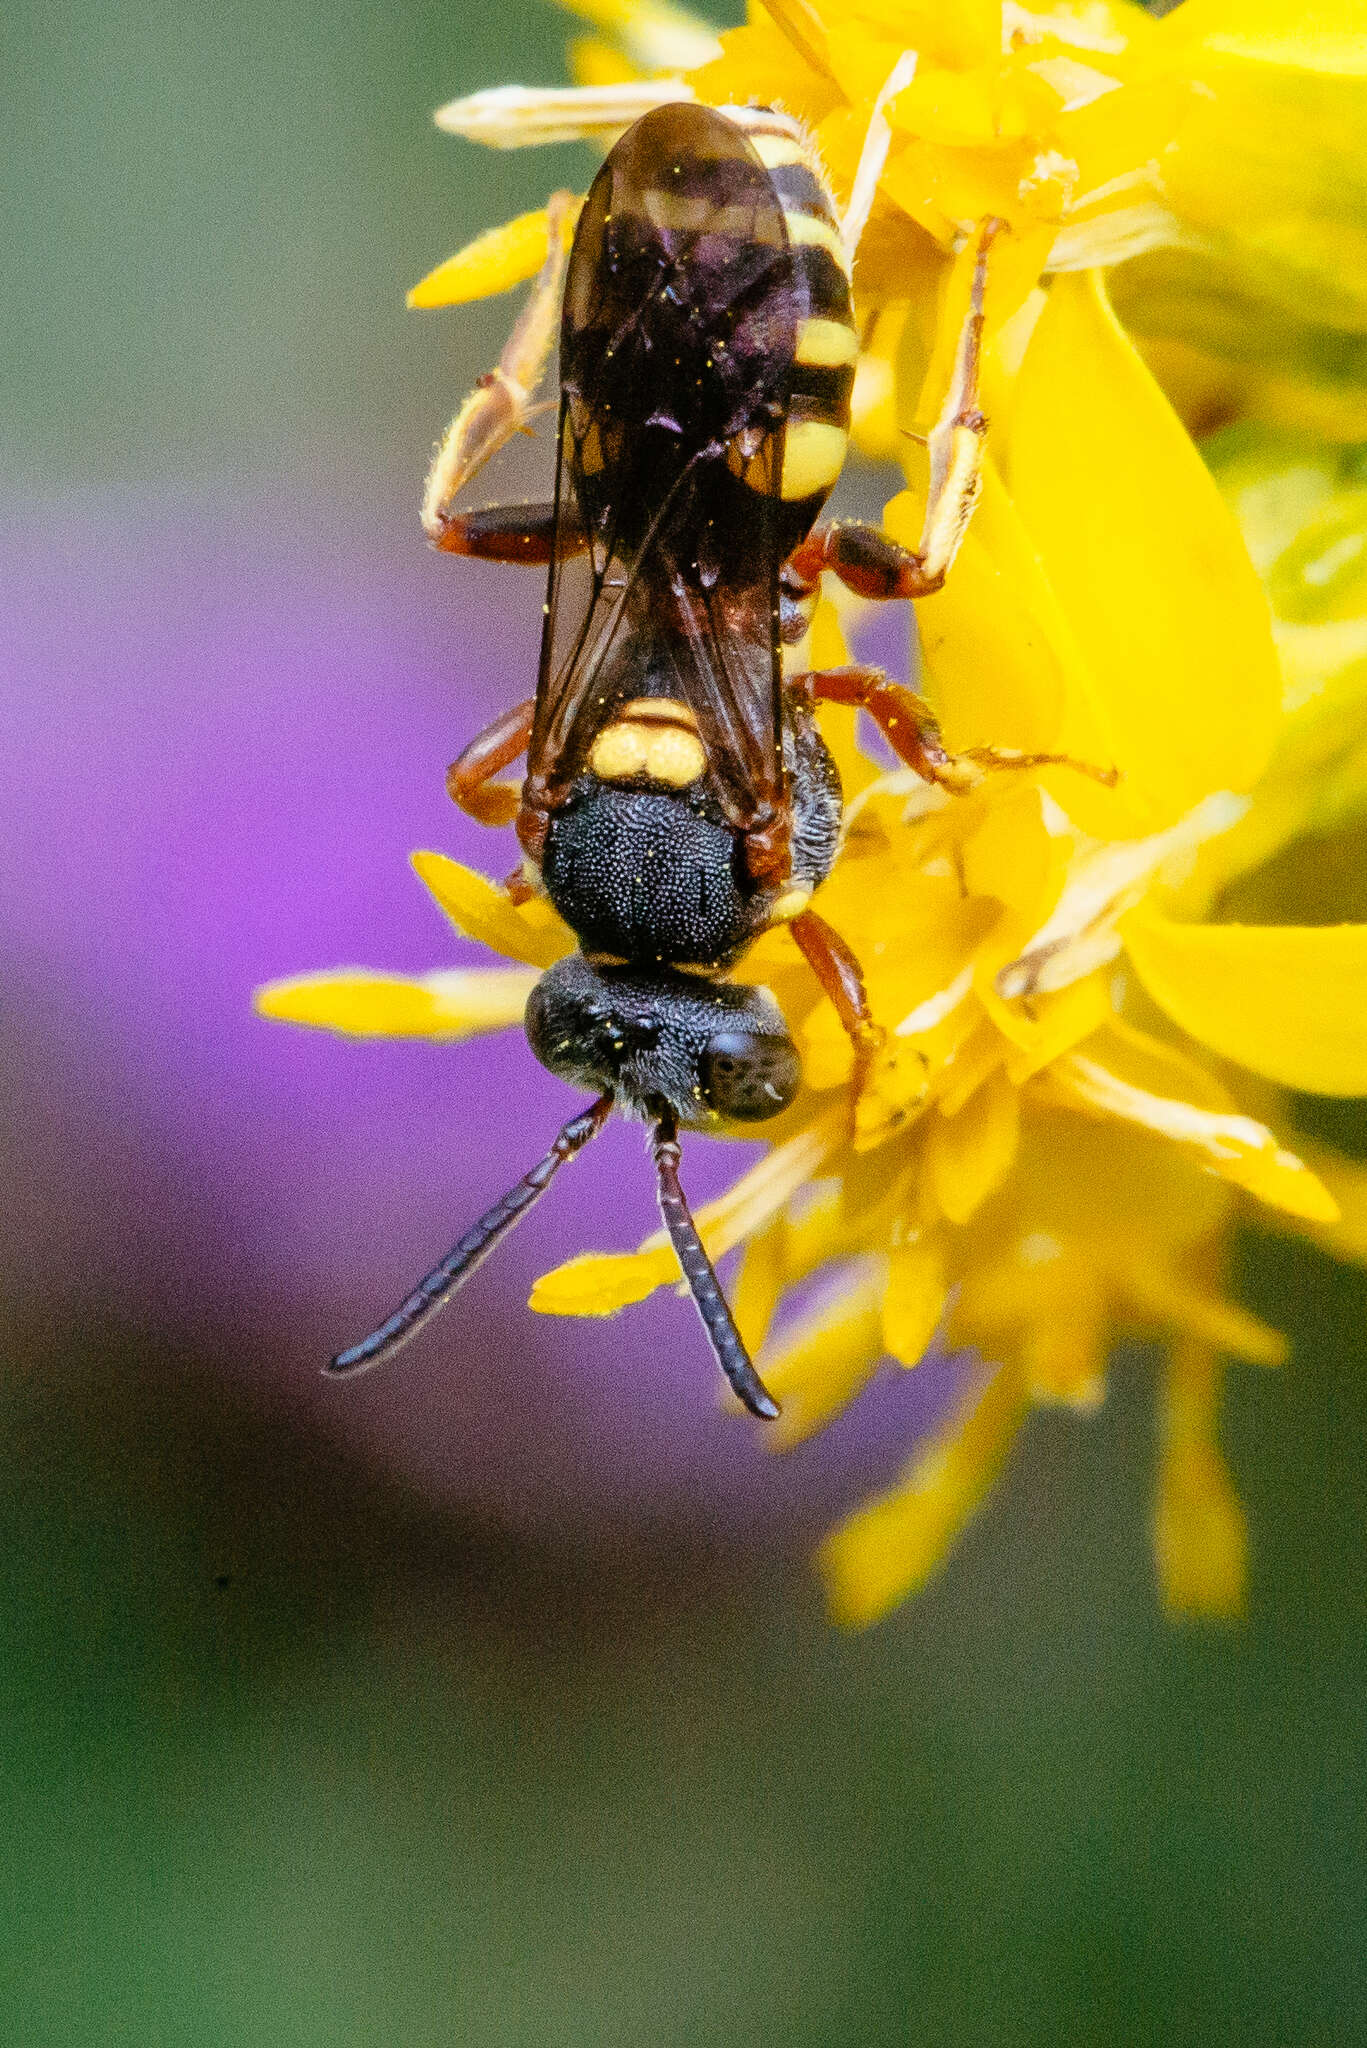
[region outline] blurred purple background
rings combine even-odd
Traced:
[[[755,1536],[812,1531],[893,1469],[945,1392],[945,1369],[888,1374],[825,1443],[776,1462],[749,1425],[717,1413],[715,1369],[690,1305],[666,1294],[607,1323],[541,1318],[524,1309],[530,1278],[578,1249],[628,1249],[658,1222],[639,1131],[615,1125],[402,1362],[347,1388],[320,1379],[321,1359],[374,1324],[479,1212],[537,1157],[575,1099],[539,1068],[517,1032],[462,1047],[350,1041],[258,1021],[249,1005],[255,984],[285,973],[351,963],[414,972],[487,956],[456,938],[406,864],[412,848],[432,845],[499,875],[515,863],[515,842],[466,821],[445,798],[441,771],[467,737],[534,674],[540,577],[430,556],[408,509],[381,504],[339,522],[336,500],[281,488],[273,497],[87,490],[5,530],[4,644],[13,681],[15,790],[5,817],[4,941],[21,1194],[16,1285],[59,1308],[75,1284],[91,1313],[182,1330],[197,1357],[208,1325],[221,1332],[225,1366],[258,1399],[363,1446],[432,1496],[492,1507],[521,1525],[580,1523],[599,1533],[618,1516],[742,1524]],[[741,1171],[751,1149],[694,1139],[685,1159],[689,1192],[700,1202]]]

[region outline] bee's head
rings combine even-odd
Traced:
[[[597,967],[577,953],[551,967],[534,989],[528,1002],[524,1025],[533,1053],[552,1073],[574,1084],[613,1094],[620,1111],[649,1120],[666,1107],[681,1125],[705,1128],[720,1120],[759,1121],[776,1115],[794,1099],[802,1077],[799,1057],[777,1005],[768,991],[659,968]]]
[[[800,1083],[800,1060],[769,992],[661,970],[596,967],[577,954],[549,969],[533,990],[526,1009],[526,1031],[534,1053],[556,1076],[593,1089],[599,1099],[567,1121],[548,1153],[461,1237],[450,1253],[371,1335],[334,1357],[329,1371],[345,1375],[370,1368],[405,1344],[474,1271],[548,1188],[553,1177],[604,1125],[613,1107],[651,1123],[661,1215],[717,1359],[738,1398],[754,1414],[771,1419],[780,1412],[753,1365],[690,1211],[680,1180],[679,1124],[706,1127],[724,1118],[751,1121],[776,1115],[793,1099]]]

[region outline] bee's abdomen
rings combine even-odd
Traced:
[[[852,309],[849,260],[839,228],[835,207],[811,147],[800,134],[766,131],[750,134],[751,144],[765,166],[781,210],[790,250],[790,280],[784,288],[792,294],[792,358],[789,370],[781,493],[798,539],[802,537],[839,474],[848,444],[851,396],[859,345]]]
[[[680,104],[658,108],[635,125],[612,149],[581,212],[567,271],[560,363],[567,432],[567,468],[586,528],[623,560],[633,561],[650,539],[680,555],[696,549],[700,576],[714,567],[734,580],[735,564],[759,546],[786,554],[805,536],[844,463],[858,338],[851,311],[850,267],[835,208],[813,149],[791,117],[773,111]],[[756,519],[755,496],[769,501],[763,518]],[[667,505],[667,533],[656,523]]]

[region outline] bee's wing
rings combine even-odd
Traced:
[[[529,777],[549,802],[564,794],[616,699],[638,694],[637,654],[673,671],[671,685],[697,715],[717,795],[739,829],[770,813],[782,794],[778,652],[774,621],[783,536],[781,486],[784,418],[797,315],[787,228],[772,181],[741,131],[711,108],[679,103],[659,109],[637,124],[609,155],[586,200],[568,267],[561,347],[562,400],[557,501],[561,539],[550,576]]]
[[[691,482],[689,514],[660,534],[654,553],[670,589],[677,626],[656,655],[669,677],[668,693],[682,700],[694,713],[706,753],[711,787],[730,823],[742,831],[770,819],[785,796],[781,754],[781,659],[777,628],[778,572],[781,565],[776,481],[782,461],[782,428],[749,459],[750,472],[773,469],[775,492],[751,488],[742,522],[713,515],[709,509],[720,499],[730,515],[738,485],[722,457],[699,463]],[[727,534],[720,561],[709,562],[699,545]]]

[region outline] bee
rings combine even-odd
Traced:
[[[374,1333],[331,1361],[339,1375],[373,1366],[415,1335],[616,1111],[650,1126],[661,1214],[720,1367],[745,1408],[766,1418],[779,1412],[748,1355],[679,1183],[680,1130],[762,1122],[786,1109],[801,1086],[800,1056],[771,993],[727,978],[758,935],[779,923],[790,931],[853,1041],[860,1077],[880,1043],[856,956],[811,904],[836,859],[843,817],[839,776],[815,719],[821,700],[863,707],[909,766],[953,791],[971,787],[987,767],[1032,765],[1045,757],[949,752],[925,701],[870,667],[784,675],[783,650],[805,634],[825,569],[868,598],[922,598],[941,586],[974,505],[985,424],[976,396],[986,258],[998,222],[979,230],[974,289],[944,410],[930,437],[931,493],[920,547],[913,553],[861,522],[816,523],[845,458],[859,337],[851,302],[852,255],[818,159],[798,123],[779,111],[673,102],[646,113],[610,149],[564,246],[571,196],[551,201],[548,259],[504,353],[454,421],[429,476],[423,522],[437,547],[457,554],[544,565],[548,578],[537,693],[493,721],[449,769],[450,795],[477,820],[515,825],[523,856],[511,893],[545,892],[580,946],[542,976],[526,1006],[530,1050],[548,1070],[596,1098]],[[559,458],[552,502],[460,512],[453,500],[487,455],[527,421],[559,311]],[[495,780],[525,751],[520,788]]]

